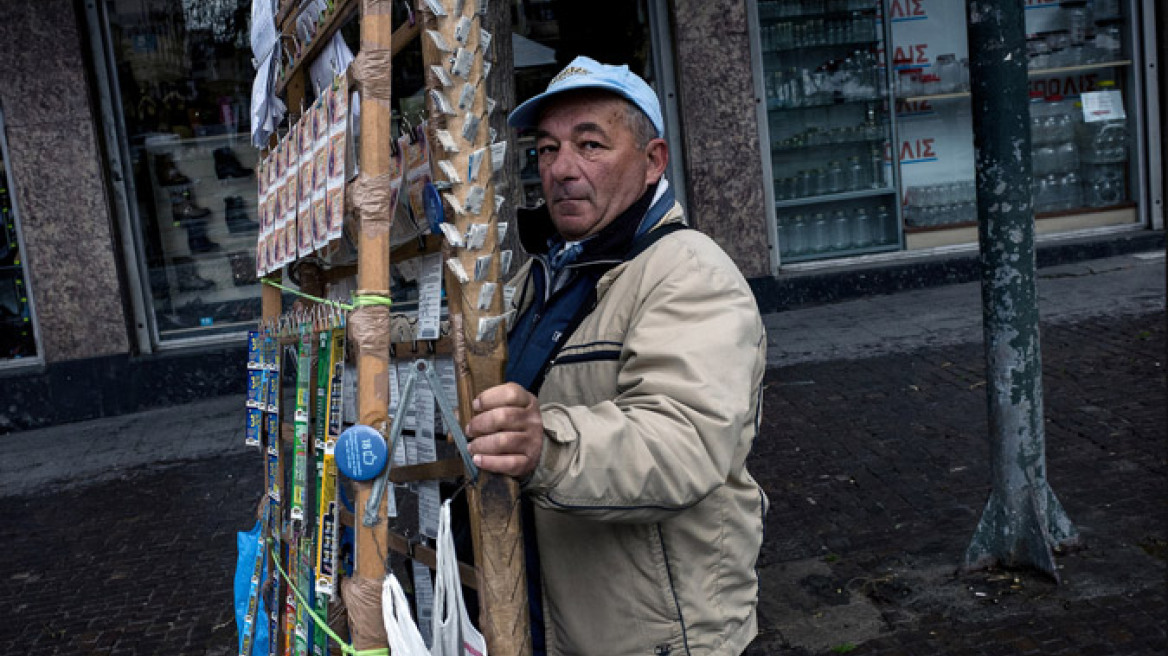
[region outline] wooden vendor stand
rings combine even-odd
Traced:
[[[509,25],[500,25],[493,35],[482,27],[482,2],[449,0],[419,1],[410,22],[393,29],[390,0],[337,0],[320,22],[316,34],[278,81],[275,89],[293,114],[312,102],[309,66],[348,21],[359,20],[360,48],[347,76],[360,95],[359,177],[349,183],[344,197],[357,247],[357,265],[322,267],[314,261],[298,262],[300,291],[323,298],[330,284],[355,275],[358,296],[389,299],[393,259],[441,248],[445,260],[460,262],[464,277],[452,265],[445,268],[450,334],[428,345],[431,353],[453,353],[460,419],[465,425],[474,395],[503,381],[506,358],[506,332],[500,262],[486,78],[490,56],[483,53],[490,40],[510,40]],[[463,585],[479,590],[480,624],[492,656],[524,656],[531,651],[518,486],[512,478],[484,473],[467,490],[476,565],[459,564]],[[416,38],[421,38],[425,62],[431,162],[449,162],[450,169],[433,167],[435,183],[442,190],[446,220],[463,236],[475,225],[486,226],[486,239],[477,250],[453,246],[440,235],[429,235],[391,253],[392,196],[390,192],[393,132],[391,98],[393,57]],[[382,502],[378,523],[366,527],[361,517],[373,491],[371,482],[355,482],[355,512],[341,517],[355,528],[354,576],[340,587],[349,616],[353,646],[359,650],[385,648],[388,642],[381,621],[380,593],[391,551],[435,567],[435,551],[394,531]],[[390,427],[391,307],[387,304],[361,304],[347,317],[348,338],[356,353],[358,422],[387,435]],[[388,479],[394,483],[466,477],[461,459],[448,458],[431,463],[393,468]],[[273,325],[281,314],[281,290],[264,284],[262,296],[264,322]],[[281,2],[276,26],[287,38],[294,32],[299,2]],[[432,68],[443,66],[455,85],[445,87]],[[440,93],[456,108],[453,115],[436,105]],[[436,138],[439,129],[454,137],[454,148]],[[472,156],[479,158],[477,177],[468,176]],[[450,51],[440,51],[433,35],[439,35]],[[271,636],[288,646],[289,635]],[[445,8],[445,16],[435,16],[434,6]],[[453,180],[442,171],[462,172]],[[467,121],[481,123],[477,130],[468,128]],[[484,271],[482,258],[492,256]],[[280,272],[267,277],[279,282]],[[285,440],[292,430],[284,424]]]

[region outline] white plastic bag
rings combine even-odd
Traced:
[[[458,565],[450,523],[450,500],[443,502],[440,513],[437,546],[437,560],[434,609],[432,627],[432,656],[487,656],[486,641],[472,623],[465,605],[458,569]]]
[[[389,573],[384,582],[382,592],[382,612],[391,654],[395,656],[429,656],[429,652],[417,627],[410,614],[409,605],[399,582],[393,574]]]

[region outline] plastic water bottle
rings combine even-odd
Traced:
[[[873,245],[874,240],[872,220],[871,216],[864,207],[858,207],[854,214],[854,224],[855,246],[859,248],[866,248]]]
[[[862,189],[867,186],[867,182],[862,165],[858,156],[853,156],[849,158],[848,171],[848,181],[847,188],[852,191]]]
[[[882,204],[876,208],[874,219],[873,233],[875,242],[881,244],[889,244],[896,243],[898,238],[897,231],[897,227],[894,222],[892,214],[886,205]]]
[[[884,173],[884,158],[880,146],[875,146],[870,151],[870,166],[871,170],[870,187],[874,189],[882,188],[885,186]]]
[[[851,247],[852,243],[851,236],[851,223],[846,213],[842,209],[834,211],[831,225],[831,249],[837,251],[845,250]]]
[[[810,237],[807,252],[822,252],[828,250],[831,242],[830,226],[824,213],[820,211],[814,215],[813,221],[810,227]]]
[[[805,254],[808,250],[809,229],[803,214],[798,214],[794,216],[791,228],[791,238],[790,255],[800,255]]]
[[[1034,90],[1030,92],[1030,102],[1029,106],[1030,118],[1030,126],[1032,146],[1048,143],[1049,139],[1046,121],[1048,114],[1048,109],[1041,91]]]

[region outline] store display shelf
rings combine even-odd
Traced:
[[[759,22],[765,24],[771,24],[779,22],[796,21],[819,19],[850,18],[856,15],[865,15],[876,16],[876,8],[872,6],[860,8],[827,10],[814,12],[781,15],[777,14],[764,14],[763,7],[760,5]]]
[[[359,0],[338,0],[332,12],[318,29],[317,33],[302,53],[288,66],[281,70],[280,76],[276,83],[275,94],[281,96],[285,95],[289,83],[303,73],[307,65],[314,61],[323,49],[349,20],[355,16],[361,4]],[[397,27],[392,36],[391,53],[395,56],[411,42],[420,32],[420,20]]]
[[[865,145],[875,143],[881,143],[887,141],[887,136],[883,134],[869,137],[850,139],[842,141],[827,141],[819,143],[783,144],[774,144],[771,149],[773,155],[778,155],[790,153],[799,153],[807,151],[809,149],[819,149],[837,146],[843,147]]]
[[[969,91],[920,95],[905,97],[898,97],[898,100],[911,103],[928,101],[930,102],[969,98],[971,94]]]
[[[796,255],[780,254],[782,265],[793,264],[825,259],[860,256],[895,251],[899,250],[899,244],[894,243],[857,248],[826,251]]]
[[[288,83],[297,76],[306,65],[315,59],[324,47],[331,41],[333,36],[356,14],[361,2],[357,0],[337,0],[332,11],[325,18],[312,39],[301,53],[294,59],[290,65],[282,69],[276,84],[275,94],[281,96],[285,93]],[[294,21],[291,12],[283,17],[281,25],[292,25]],[[286,28],[284,37],[289,38]]]
[[[813,109],[835,106],[877,102],[885,100],[881,95],[875,96],[865,97],[832,99],[829,101],[820,101],[812,103],[796,105],[778,106],[768,106],[767,111],[770,113],[783,112],[796,110]]]
[[[1052,219],[1085,215],[1095,213],[1136,208],[1136,203],[1129,201],[1112,205],[1095,207],[1078,207],[1066,210],[1046,212],[1035,212],[1035,220],[1040,221]],[[905,234],[916,234],[936,232],[955,229],[977,227],[977,221],[956,221],[954,222],[925,226],[905,225]]]
[[[1117,60],[1113,61],[1094,63],[1065,67],[1028,70],[1029,77],[1043,77],[1111,68],[1130,66],[1132,62],[1128,60]],[[904,102],[941,101],[970,98],[971,93],[968,91],[933,94],[923,94],[896,98]]]
[[[1115,61],[1102,62],[1063,67],[1028,70],[1028,76],[1033,77],[1041,77],[1083,72],[1102,69],[1124,67],[1132,65],[1132,60],[1113,60]]]
[[[858,40],[851,40],[787,46],[767,49],[763,52],[764,58],[777,58],[782,54],[794,52],[803,52],[815,48],[837,48],[847,46],[858,46],[871,47],[878,44],[880,40],[874,39],[862,39]]]
[[[893,195],[897,192],[893,187],[882,187],[880,188],[859,190],[791,199],[775,201],[775,208],[784,208],[797,207],[806,205],[827,203],[880,196]]]

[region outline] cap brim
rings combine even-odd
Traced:
[[[637,100],[619,87],[605,81],[597,81],[581,75],[576,79],[565,82],[555,89],[546,91],[523,102],[508,116],[508,125],[514,128],[522,130],[536,127],[542,110],[546,102],[563,93],[583,89],[592,89],[606,91],[623,98],[637,106]]]

